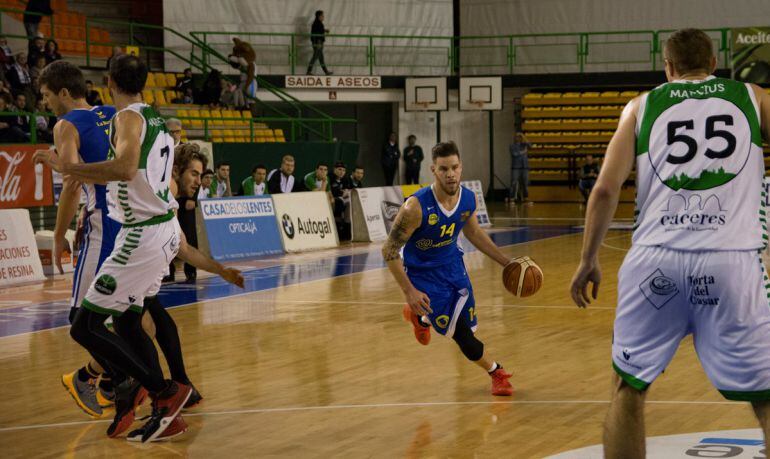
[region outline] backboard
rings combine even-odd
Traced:
[[[501,77],[471,77],[463,78],[461,77],[459,81],[459,110],[464,111],[475,111],[479,110],[488,111],[493,110],[497,111],[502,110],[502,81]]]
[[[407,78],[405,81],[405,91],[404,95],[405,105],[405,111],[448,111],[447,82],[445,77],[438,78]]]

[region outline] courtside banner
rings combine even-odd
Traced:
[[[285,250],[289,252],[295,252],[334,247],[338,246],[338,237],[335,222],[327,193],[322,191],[314,192],[300,192],[271,195],[275,205],[275,217],[279,227]]]
[[[281,240],[276,223],[275,210],[272,199],[268,197],[253,196],[204,199],[199,201],[199,210],[202,224],[205,230],[205,237],[211,257],[218,261],[228,261],[283,253]]]
[[[35,165],[32,159],[34,152],[39,149],[49,149],[50,145],[30,145],[6,145],[0,146],[0,208],[15,208],[48,206],[53,205],[53,186],[51,169],[41,164]]]
[[[476,214],[478,223],[483,227],[492,227],[488,213],[484,198],[484,193],[482,185],[479,180],[474,180],[470,181],[464,181],[460,184],[475,193],[477,200]]]
[[[356,242],[372,242],[386,240],[387,234],[381,204],[384,200],[383,188],[360,188],[353,190],[352,221],[352,239]]]
[[[15,209],[13,210],[0,210],[0,288],[33,281],[40,281],[45,279],[28,210],[24,209]]]

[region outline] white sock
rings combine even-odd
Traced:
[[[493,362],[493,363],[488,371],[489,374],[493,373],[498,367],[498,366],[497,362]]]

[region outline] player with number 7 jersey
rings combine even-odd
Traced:
[[[149,105],[142,103],[135,103],[118,112],[110,124],[110,151],[107,159],[114,159],[115,154],[114,139],[114,121],[122,111],[131,111],[139,115],[144,121],[138,170],[132,181],[109,182],[108,203],[110,207],[109,216],[127,226],[146,226],[156,222],[166,221],[173,218],[173,211],[178,205],[169,192],[174,160],[174,142],[165,125],[165,120]]]

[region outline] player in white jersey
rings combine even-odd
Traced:
[[[118,111],[110,126],[110,151],[107,161],[85,164],[62,163],[53,152],[40,151],[35,154],[36,161],[48,163],[52,168],[78,181],[89,183],[108,183],[109,215],[123,225],[113,251],[100,268],[74,319],[70,334],[78,343],[139,383],[134,385],[130,379],[116,384],[116,418],[107,431],[112,438],[125,431],[132,424],[134,408],[144,397],[145,388],[153,399],[153,413],[143,428],[142,441],[153,441],[171,425],[181,426],[181,422],[174,422],[191,393],[190,385],[164,380],[159,366],[152,361],[152,354],[157,355],[153,343],[141,328],[141,313],[144,299],[163,276],[166,266],[177,254],[180,242],[179,229],[173,210],[176,203],[170,193],[173,163],[173,140],[166,128],[164,120],[150,107],[142,102],[142,94],[147,78],[147,66],[135,56],[125,55],[112,60],[109,72],[109,88]],[[106,329],[104,322],[112,314],[116,335]],[[118,390],[127,397],[119,397]]]
[[[770,139],[770,96],[757,86],[711,76],[717,65],[710,37],[700,30],[683,29],[670,36],[664,50],[667,83],[631,101],[622,113],[617,130],[608,147],[602,170],[589,200],[581,263],[572,280],[571,295],[580,308],[590,303],[587,287],[592,282],[592,296],[596,299],[601,276],[597,254],[617,205],[620,189],[637,161],[637,213],[631,248],[618,274],[618,300],[612,349],[614,392],[604,428],[605,457],[645,457],[645,441],[643,412],[646,389],[665,370],[684,336],[692,333],[698,357],[711,382],[727,399],[750,401],[767,440],[770,429],[770,298],[767,278],[759,253],[767,242],[764,205],[762,136]]]

